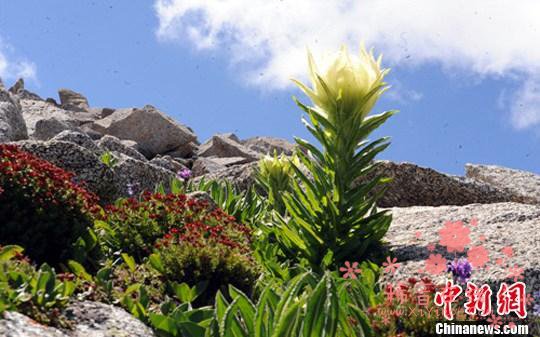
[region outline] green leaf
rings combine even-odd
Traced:
[[[10,260],[17,255],[22,253],[25,250],[21,247],[16,245],[5,245],[7,246],[3,246],[0,250],[0,262],[5,262],[9,260]]]
[[[193,322],[192,322],[186,321],[188,322],[179,322],[178,324],[178,328],[181,333],[181,337],[199,337],[204,336],[206,329],[203,327]]]
[[[308,337],[315,337],[334,336],[337,330],[340,308],[338,298],[337,290],[331,276],[327,273],[318,284],[307,300],[306,315],[303,321],[303,336]]]
[[[136,268],[136,264],[135,259],[126,253],[122,253],[121,256],[124,261],[132,273],[135,272]]]
[[[155,253],[154,253],[149,256],[149,261],[151,266],[157,271],[162,274],[166,271],[165,270],[159,254]]]
[[[168,316],[158,314],[150,313],[149,318],[151,324],[154,329],[160,331],[164,332],[173,336],[178,336],[178,330],[176,322]]]
[[[93,279],[92,277],[81,264],[75,261],[69,259],[68,264],[68,265],[71,271],[78,277],[83,279],[87,281],[92,281]]]
[[[174,291],[176,296],[180,302],[191,302],[194,300],[191,289],[188,284],[184,283],[179,284],[174,282],[170,284]]]

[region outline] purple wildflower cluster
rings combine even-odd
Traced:
[[[447,263],[447,269],[448,272],[452,273],[454,280],[462,284],[467,282],[471,276],[472,270],[472,266],[470,262],[465,258],[461,258]]]
[[[182,179],[180,180],[186,181],[190,179],[192,175],[192,171],[186,168],[177,172],[177,178]]]

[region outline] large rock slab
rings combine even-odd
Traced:
[[[55,328],[42,325],[38,323],[26,316],[16,312],[5,312],[3,319],[0,319],[0,336],[5,337],[152,337],[156,336],[153,331],[139,320],[134,317],[121,308],[97,302],[84,301],[71,303],[64,312],[66,318],[73,322],[72,330],[60,330]]]
[[[114,185],[116,193],[114,199],[122,197],[130,196],[131,190],[135,193],[139,193],[143,191],[149,191],[153,192],[158,185],[162,184],[167,189],[171,181],[176,175],[176,173],[148,162],[144,162],[124,155],[121,155],[118,162],[113,168],[112,170],[114,174]]]
[[[55,117],[50,117],[52,118],[41,119],[37,121],[34,127],[34,131],[31,138],[38,140],[48,140],[54,137],[60,133],[64,131],[82,131],[72,121],[68,119],[64,120],[60,120]]]
[[[294,151],[296,146],[292,143],[284,139],[271,137],[254,137],[246,139],[242,142],[246,147],[253,151],[264,154],[273,155],[275,151],[277,154],[292,155]]]
[[[199,147],[198,155],[202,157],[240,157],[244,158],[248,161],[255,161],[259,159],[261,155],[247,148],[233,139],[226,135],[215,135],[206,142]]]
[[[94,142],[90,136],[85,133],[75,131],[65,130],[55,136],[50,140],[57,141],[63,141],[73,143],[78,145],[94,153],[95,154],[100,155],[104,153],[104,150],[98,147]]]
[[[105,118],[95,121],[91,128],[101,133],[114,136],[126,140],[133,140],[138,144],[145,155],[150,158],[156,155],[177,149],[196,140],[195,134],[187,127],[178,123],[151,105],[147,105],[141,109],[137,108],[117,109],[112,114]]]
[[[257,162],[252,162],[245,164],[232,166],[212,171],[208,173],[195,178],[194,181],[196,183],[202,179],[208,180],[229,181],[238,191],[245,191],[253,185],[255,181],[255,169],[257,166]],[[194,164],[193,170],[196,171],[195,165],[197,164],[197,160]],[[205,167],[212,169],[212,165]]]
[[[72,332],[68,336],[75,337],[151,337],[155,336],[151,329],[121,308],[97,302],[83,301],[85,302],[77,302],[69,306],[66,310],[66,316],[75,322],[75,326]]]
[[[137,193],[147,190],[152,192],[159,183],[168,186],[175,173],[156,165],[131,158],[123,154],[113,153],[117,163],[112,167],[107,166],[100,160],[100,153],[90,149],[69,141],[53,140],[44,142],[40,141],[23,141],[13,143],[18,145],[23,149],[62,168],[75,174],[75,181],[86,186],[91,191],[97,194],[104,203],[111,202],[120,197],[129,196],[131,191]]]
[[[251,160],[241,157],[206,157],[209,159],[220,165],[227,167],[235,165],[244,164],[251,162]]]
[[[163,153],[177,159],[179,158],[183,159],[190,158],[194,157],[198,150],[199,145],[198,142],[194,141],[180,146],[172,150],[165,153]]]
[[[40,133],[54,136],[54,132],[56,132],[63,123],[67,130],[73,130],[82,125],[88,123],[95,121],[98,117],[92,113],[84,112],[68,111],[57,106],[53,103],[41,100],[25,99],[21,99],[20,102],[24,119],[27,127],[30,138],[35,139],[44,138]],[[39,131],[39,127],[36,128],[38,121],[56,120],[50,124],[46,122],[45,126],[52,125],[55,127],[45,132]],[[61,122],[62,124],[55,122],[57,121]],[[34,134],[38,131],[37,135]]]
[[[57,329],[45,326],[38,323],[26,316],[16,312],[4,312],[3,317],[0,321],[0,336],[7,337],[68,337],[68,335]]]
[[[440,254],[445,260],[452,260],[457,257],[467,257],[471,248],[478,247],[488,253],[484,266],[473,266],[472,281],[495,283],[514,278],[513,271],[522,271],[523,280],[529,288],[540,289],[539,277],[540,271],[540,206],[515,203],[496,203],[494,204],[476,204],[459,206],[391,208],[393,221],[385,237],[393,254],[397,259],[399,266],[395,274],[386,274],[392,279],[399,280],[427,275],[441,283],[448,276],[444,273],[436,275],[426,270],[426,261],[430,256]],[[450,222],[454,223],[459,221],[463,223],[455,232],[463,237],[459,242],[464,243],[462,252],[449,251],[441,242],[441,230]]]
[[[196,177],[211,173],[222,170],[226,169],[225,166],[218,163],[211,158],[199,157],[193,162],[192,169],[192,173],[194,177]]]
[[[165,156],[158,156],[154,158],[150,161],[151,164],[164,168],[170,171],[178,173],[178,172],[187,168],[184,164],[178,161],[167,155]]]
[[[22,113],[20,104],[18,99],[8,91],[0,88],[0,142],[16,141],[28,138],[26,125]]]
[[[438,172],[429,168],[425,168],[409,163],[398,163],[387,161],[380,161],[378,169],[368,177],[378,174],[394,179],[388,185],[388,189],[378,203],[380,207],[438,206],[443,205],[462,205],[478,203],[492,203],[514,201],[520,201],[514,195],[485,183],[462,177],[452,176]],[[206,180],[211,179],[229,180],[240,189],[244,189],[254,184],[254,178],[256,163],[237,165],[224,168],[219,168],[220,163],[215,162],[215,158],[206,158],[204,163],[200,158],[195,161],[193,169],[195,175],[204,175]]]
[[[63,141],[51,140],[46,142],[38,141],[24,141],[15,143],[24,150],[52,163],[65,170],[74,173],[76,182],[85,186],[90,190],[106,200],[114,198],[117,194],[114,184],[115,176],[112,170],[102,163],[98,155],[90,150],[74,143]]]
[[[135,142],[127,140],[121,140],[116,137],[108,135],[105,135],[96,142],[97,146],[99,146],[102,150],[106,151],[110,151],[124,154],[135,159],[143,161],[147,161],[146,157],[138,151],[138,146]]]
[[[475,180],[480,181],[496,188],[503,190],[512,195],[516,201],[525,203],[540,204],[540,175],[529,172],[492,165],[467,164],[465,168],[466,172],[466,176]]]
[[[513,201],[518,201],[511,194],[484,183],[463,177],[453,176],[438,172],[430,168],[426,168],[407,162],[398,163],[389,161],[379,161],[379,167],[369,177],[376,175],[392,178],[392,182],[387,184],[388,190],[377,204],[382,207],[434,206],[447,205],[463,205],[477,203],[491,203]]]

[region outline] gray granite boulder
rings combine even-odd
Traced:
[[[55,328],[42,325],[22,314],[15,312],[4,312],[3,317],[0,321],[0,336],[7,337],[68,337],[68,335],[61,331]]]
[[[292,143],[284,139],[271,137],[253,137],[242,141],[243,145],[253,151],[264,154],[273,155],[275,151],[278,154],[292,155],[296,146]]]
[[[50,140],[57,141],[63,141],[73,143],[78,145],[96,154],[100,155],[105,151],[98,147],[94,142],[90,136],[85,133],[76,131],[65,130],[61,132]]]
[[[36,124],[42,120],[50,120],[52,119],[63,122],[69,130],[71,130],[84,124],[92,122],[97,119],[97,116],[87,112],[68,111],[59,107],[52,103],[40,100],[22,99],[20,101],[23,115],[28,131],[29,136],[34,139],[37,137],[33,135],[36,131]],[[53,125],[59,126],[59,124],[57,123]]]
[[[389,161],[379,161],[379,166],[368,178],[379,174],[392,179],[384,196],[379,200],[378,205],[382,207],[432,206],[449,205],[463,205],[477,203],[491,203],[511,201],[515,201],[512,195],[485,183],[462,177],[453,176],[438,172],[430,168],[426,168],[407,162],[398,163]]]
[[[101,161],[98,155],[94,152],[74,143],[65,141],[50,140],[46,142],[38,141],[24,141],[15,143],[23,149],[66,170],[75,173],[75,182],[85,185],[88,189],[107,201],[114,199],[118,194],[114,186],[115,174],[105,165]]]
[[[231,140],[238,143],[242,143],[238,136],[235,134],[231,132],[227,132],[229,133],[223,133],[217,134],[220,136]]]
[[[5,337],[154,337],[155,335],[153,331],[139,320],[134,317],[121,308],[97,302],[84,301],[71,303],[66,309],[64,313],[67,319],[71,320],[73,324],[72,329],[61,330],[51,327],[44,326],[25,316],[16,312],[5,312],[3,317],[0,321],[0,336]]]
[[[195,134],[185,126],[176,122],[171,118],[152,106],[147,105],[140,109],[138,108],[117,109],[112,114],[105,118],[95,121],[93,125],[93,129],[103,134],[111,135],[122,139],[135,141],[140,147],[143,154],[149,158],[174,150],[191,142],[196,140]]]
[[[252,160],[246,158],[240,157],[206,157],[209,159],[220,165],[227,167],[235,165],[243,164],[251,162]]]
[[[441,173],[429,168],[425,168],[409,163],[398,163],[387,161],[380,161],[378,169],[368,177],[378,174],[394,179],[388,185],[388,189],[377,205],[383,207],[433,206],[448,205],[463,205],[477,203],[492,203],[512,201],[518,201],[511,194],[482,182],[476,181],[468,178],[453,176]],[[253,184],[256,163],[236,165],[219,169],[219,165],[226,166],[217,162],[215,158],[206,158],[204,163],[200,157],[194,162],[193,171],[195,176],[204,175],[205,179],[223,179],[231,181],[239,188],[245,188]]]
[[[90,112],[98,116],[99,116],[100,119],[103,118],[110,116],[113,112],[114,114],[115,109],[111,108],[103,107],[91,107],[87,110]]]
[[[467,164],[465,168],[467,177],[481,182],[502,190],[512,195],[515,201],[534,204],[540,204],[540,175],[529,172],[492,165]]]
[[[190,158],[194,157],[198,150],[199,146],[198,142],[194,141],[186,144],[184,144],[172,150],[165,153],[164,154],[164,155],[168,155],[172,157],[177,159],[180,158],[184,159],[186,158]]]
[[[177,174],[160,166],[134,159],[125,155],[121,154],[118,163],[114,166],[113,170],[115,178],[114,180],[114,184],[117,194],[114,196],[117,198],[123,196],[129,196],[129,190],[128,186],[132,186],[133,193],[139,193],[143,191],[149,191],[153,192],[158,185],[163,184],[166,189],[168,188],[171,181]]]
[[[89,123],[84,123],[79,127],[81,130],[83,132],[93,139],[93,140],[97,140],[101,139],[104,135],[96,131],[92,128],[92,124],[91,122]]]
[[[22,115],[21,106],[17,97],[16,97],[8,91],[0,88],[0,142],[16,141],[28,138],[26,125]]]
[[[69,89],[59,89],[58,94],[59,94],[60,102],[61,107],[66,110],[72,111],[87,112],[89,109],[88,99],[81,94],[76,92]]]
[[[175,173],[158,166],[117,153],[113,153],[116,162],[113,167],[106,166],[101,160],[101,153],[89,149],[75,143],[68,141],[51,140],[46,142],[38,141],[22,141],[13,143],[18,145],[23,149],[66,170],[75,173],[74,181],[84,185],[91,191],[97,194],[104,203],[112,202],[120,197],[129,196],[131,189],[137,193],[147,190],[152,192],[158,184],[163,184],[167,187]]]
[[[192,169],[192,173],[194,177],[200,176],[225,169],[227,168],[224,165],[217,163],[213,158],[199,157],[193,162]]]
[[[397,259],[399,266],[395,274],[387,274],[387,279],[402,280],[412,277],[429,276],[440,283],[447,277],[446,273],[434,274],[425,268],[430,255],[440,255],[446,260],[452,260],[457,257],[467,257],[471,248],[481,247],[482,252],[485,248],[482,260],[486,263],[478,262],[476,268],[473,261],[472,281],[495,283],[516,277],[515,272],[522,272],[523,280],[529,289],[540,290],[539,276],[540,272],[540,206],[515,203],[497,203],[493,204],[474,204],[461,206],[390,208],[393,215],[393,221],[385,237],[389,244],[390,251]],[[441,244],[440,230],[445,228],[447,222],[462,222],[459,232],[467,237],[461,241],[467,242],[462,252],[448,252],[447,248]]]
[[[110,151],[124,154],[135,159],[143,161],[147,161],[146,157],[137,150],[138,146],[135,142],[127,140],[121,140],[116,137],[109,135],[105,135],[96,142],[97,146],[105,151]]]
[[[209,180],[229,181],[236,188],[241,191],[245,191],[254,184],[255,180],[254,176],[255,170],[257,166],[257,162],[253,162],[245,164],[236,165],[219,169],[195,178],[194,181],[196,183],[202,179]],[[195,161],[193,170],[195,170],[195,166],[196,162]]]
[[[32,138],[36,140],[48,140],[54,137],[63,131],[81,131],[74,122],[68,119],[61,120],[56,117],[50,117],[52,118],[41,119],[36,122],[33,133]]]
[[[9,91],[14,95],[18,97],[16,98],[22,99],[39,100],[43,100],[40,96],[25,89],[24,79],[20,77],[13,86],[9,88]]]
[[[187,168],[185,165],[178,161],[167,155],[165,156],[158,156],[154,158],[149,162],[152,164],[161,167],[173,172],[177,172],[179,171]]]
[[[71,305],[67,308],[65,313],[67,317],[74,321],[75,325],[73,331],[69,332],[69,337],[151,337],[155,336],[152,330],[137,319],[121,308],[101,303],[85,301],[83,302],[77,302]]]
[[[252,151],[241,144],[237,142],[232,139],[222,135],[215,135],[199,147],[198,155],[201,157],[240,157],[244,158],[249,161],[255,161],[259,159],[261,155],[257,153]]]

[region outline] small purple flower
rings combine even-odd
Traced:
[[[131,198],[134,195],[133,184],[129,183],[125,186],[127,186],[127,193]]]
[[[129,183],[126,185],[127,191],[127,193],[129,197],[133,197],[135,194],[135,190],[138,185],[137,183]]]
[[[190,179],[189,178],[193,175],[192,174],[191,170],[185,168],[179,171],[178,170],[177,177],[180,179],[185,181]]]
[[[448,262],[447,267],[447,271],[452,273],[455,280],[461,283],[466,283],[471,276],[472,270],[472,265],[464,258],[460,258],[459,260],[455,260],[451,262]]]

